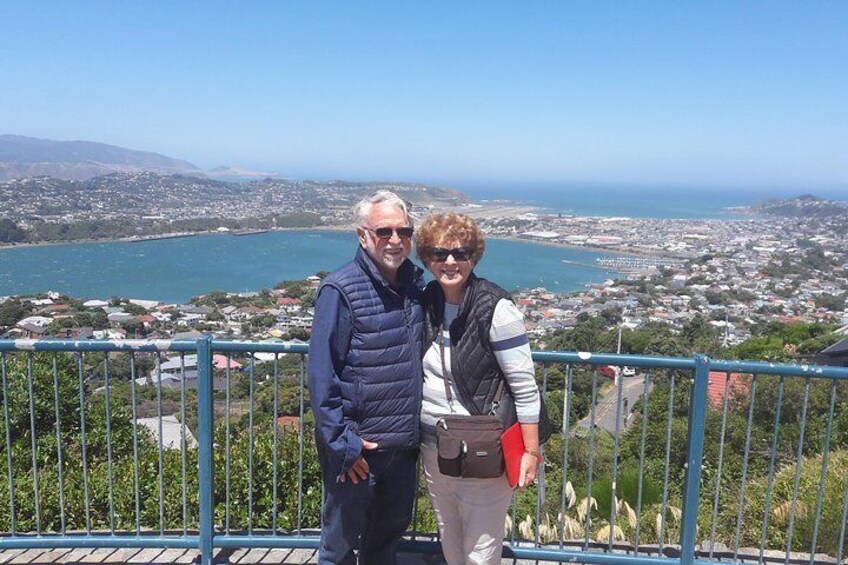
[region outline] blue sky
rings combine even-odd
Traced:
[[[278,172],[292,177],[386,179],[456,182],[626,183],[636,185],[691,185],[751,188],[848,189],[848,2],[512,2],[99,2],[0,2],[0,132],[56,139],[85,139],[163,153],[208,168],[224,164]]]

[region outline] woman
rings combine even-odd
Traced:
[[[444,475],[439,471],[435,439],[436,422],[446,414],[488,414],[504,378],[513,397],[526,451],[521,458],[519,488],[535,480],[539,458],[539,427],[540,401],[529,344],[522,315],[503,289],[473,273],[485,250],[483,234],[472,218],[460,214],[446,213],[429,216],[419,228],[416,243],[417,255],[434,277],[424,292],[423,305],[425,310],[424,387],[421,417],[422,439],[421,452],[431,499],[437,516],[444,555],[449,565],[500,563],[505,516],[511,503],[512,490],[505,475],[489,479],[458,478]]]

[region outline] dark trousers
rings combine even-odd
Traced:
[[[319,565],[353,565],[357,563],[356,550],[359,565],[395,565],[398,540],[406,530],[412,518],[412,509],[416,491],[418,449],[369,451],[365,456],[370,469],[369,477],[354,485],[348,477],[344,483],[337,481],[337,477],[324,476],[326,498],[324,509],[319,556]]]

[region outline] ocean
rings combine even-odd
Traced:
[[[689,187],[666,187],[602,186],[561,184],[459,183],[451,186],[478,200],[493,200],[502,199],[540,207],[549,212],[587,216],[650,218],[707,219],[741,217],[731,209],[742,206],[750,206],[768,198],[792,198],[808,192],[825,199],[848,200],[848,190],[819,190],[791,189],[771,190]]]
[[[242,236],[216,234],[139,242],[84,243],[0,249],[0,296],[42,292],[52,290],[83,298],[109,299],[114,296],[157,300],[169,303],[185,302],[193,296],[216,290],[239,292],[268,288],[284,280],[301,279],[323,270],[332,270],[352,259],[358,244],[354,232],[319,230],[298,230],[273,232]],[[563,248],[528,242],[489,239],[487,243],[487,252],[475,271],[510,290],[543,286],[551,291],[564,292],[580,289],[586,284],[614,277],[613,273],[598,268],[562,263],[563,259],[593,266],[597,257],[609,255],[587,250]]]

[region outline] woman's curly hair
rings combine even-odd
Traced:
[[[471,260],[474,265],[478,264],[485,251],[485,243],[483,234],[477,224],[471,217],[459,213],[448,212],[429,215],[418,228],[416,235],[416,253],[418,257],[426,266],[429,262],[427,248],[436,247],[447,247],[452,245],[454,241],[460,242],[461,246],[469,247],[473,249]]]

